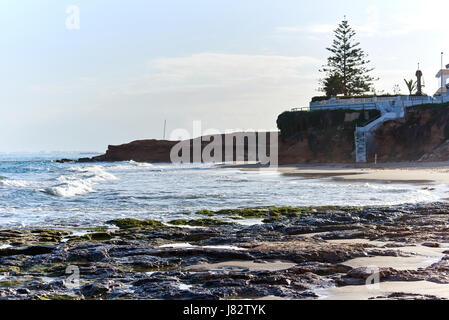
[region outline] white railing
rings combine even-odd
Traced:
[[[395,96],[393,97],[376,97],[376,101],[381,102],[389,101],[388,102],[394,101],[398,99],[398,97],[403,98],[405,98],[405,96]]]
[[[335,98],[327,100],[310,103],[310,109],[315,110],[340,109],[353,109],[357,110],[368,109],[379,109],[381,104],[388,104],[392,107],[408,107],[426,104],[440,103],[449,101],[449,95],[440,97],[424,96],[404,96],[384,97],[362,98],[341,99]]]
[[[392,96],[390,97],[378,97],[360,98],[354,97],[356,98],[349,98],[343,99],[337,98],[333,98],[326,100],[318,101],[309,103],[311,106],[320,105],[348,104],[371,103],[382,102],[405,101],[426,101],[430,102],[436,100],[440,100],[439,98],[435,98],[430,96]]]
[[[343,109],[364,110],[372,110],[377,108],[376,104],[374,102],[368,103],[356,103],[350,104],[346,102],[344,103],[329,104],[321,105],[311,105],[310,109],[313,110],[324,110]]]
[[[311,102],[310,105],[319,105],[328,104],[329,102],[329,100],[321,100],[323,101],[319,101]]]
[[[394,101],[398,99],[398,96],[393,96],[391,97],[364,97],[356,98],[358,97],[350,98],[333,98],[326,100],[311,102],[310,105],[320,105],[333,104],[364,103],[371,103],[383,101]]]
[[[291,110],[292,112],[305,111],[310,111],[310,108],[306,107],[301,107],[297,108],[292,108]]]

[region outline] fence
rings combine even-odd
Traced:
[[[386,107],[387,110],[396,107],[400,107],[404,108],[414,106],[426,104],[436,104],[449,102],[449,95],[437,97],[425,96],[403,96],[381,97],[360,98],[342,99],[334,98],[317,102],[310,102],[310,110],[324,110],[347,109],[359,110],[382,109]]]

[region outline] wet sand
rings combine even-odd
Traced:
[[[427,295],[449,299],[449,284],[440,284],[432,282],[424,281],[398,282],[389,281],[376,284],[338,287],[334,287],[327,289],[320,289],[315,292],[322,300],[364,300],[387,297],[391,295],[399,292],[406,295],[416,295],[423,296]],[[413,255],[409,257],[401,257],[381,256],[357,258],[342,263],[353,268],[392,268],[396,270],[418,270],[422,268],[426,268],[439,261],[444,257],[448,244],[443,243],[438,247],[434,248],[421,245],[398,247],[394,248],[402,253]],[[392,248],[385,247],[389,242],[371,241],[364,239],[352,239],[350,240],[331,240],[326,242],[336,244],[354,244],[358,243],[369,244],[379,249],[388,250]]]
[[[321,300],[367,300],[376,298],[381,299],[385,299],[389,296],[396,293],[403,293],[403,295],[428,295],[440,298],[449,299],[449,284],[441,284],[425,281],[418,281],[414,282],[382,282],[376,285],[354,286],[336,287],[328,289],[320,290],[316,292],[320,297]]]
[[[286,270],[297,265],[291,262],[279,261],[267,261],[258,263],[251,261],[228,261],[220,263],[213,264],[205,263],[191,266],[188,270],[220,270],[225,269],[229,270],[236,269],[240,269],[252,271],[275,271]]]
[[[247,171],[270,171],[274,170],[286,176],[293,176],[305,178],[330,178],[338,181],[359,182],[392,183],[407,183],[428,185],[435,184],[449,184],[449,162],[442,163],[386,163],[378,165],[334,164],[336,165],[298,165],[280,166],[277,168],[269,168],[252,165],[245,166],[241,165],[232,167]]]

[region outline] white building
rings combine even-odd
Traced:
[[[449,65],[446,65],[446,69],[444,69],[440,70],[436,76],[436,78],[440,79],[441,86],[440,87],[435,94],[435,96],[440,95],[445,95],[448,93],[449,81]]]

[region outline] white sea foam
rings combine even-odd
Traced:
[[[138,167],[154,167],[154,165],[150,163],[138,162],[136,162],[132,160],[130,161],[129,162],[129,163],[134,165]]]
[[[0,180],[0,186],[9,187],[19,187],[19,188],[28,186],[32,183],[30,181],[22,180],[13,180],[3,179],[5,180]]]
[[[61,197],[71,197],[88,193],[94,192],[94,185],[100,182],[105,181],[117,180],[117,177],[106,171],[101,166],[95,165],[97,166],[81,167],[73,167],[69,169],[69,172],[73,172],[75,174],[63,175],[58,177],[57,180],[59,184],[42,189],[41,191],[50,195]]]
[[[118,179],[114,175],[104,170],[104,168],[98,165],[94,165],[96,166],[80,167],[73,167],[68,170],[70,171],[79,173],[83,176],[82,177],[97,181],[101,181],[114,180]]]
[[[150,163],[146,163],[136,162],[132,160],[131,161],[127,161],[119,164],[115,164],[107,168],[109,168],[115,170],[137,170],[143,168],[158,169],[156,166]]]
[[[64,197],[71,197],[84,194],[89,193],[94,191],[92,184],[87,181],[77,180],[72,181],[55,186],[43,189],[43,192],[53,196]]]

